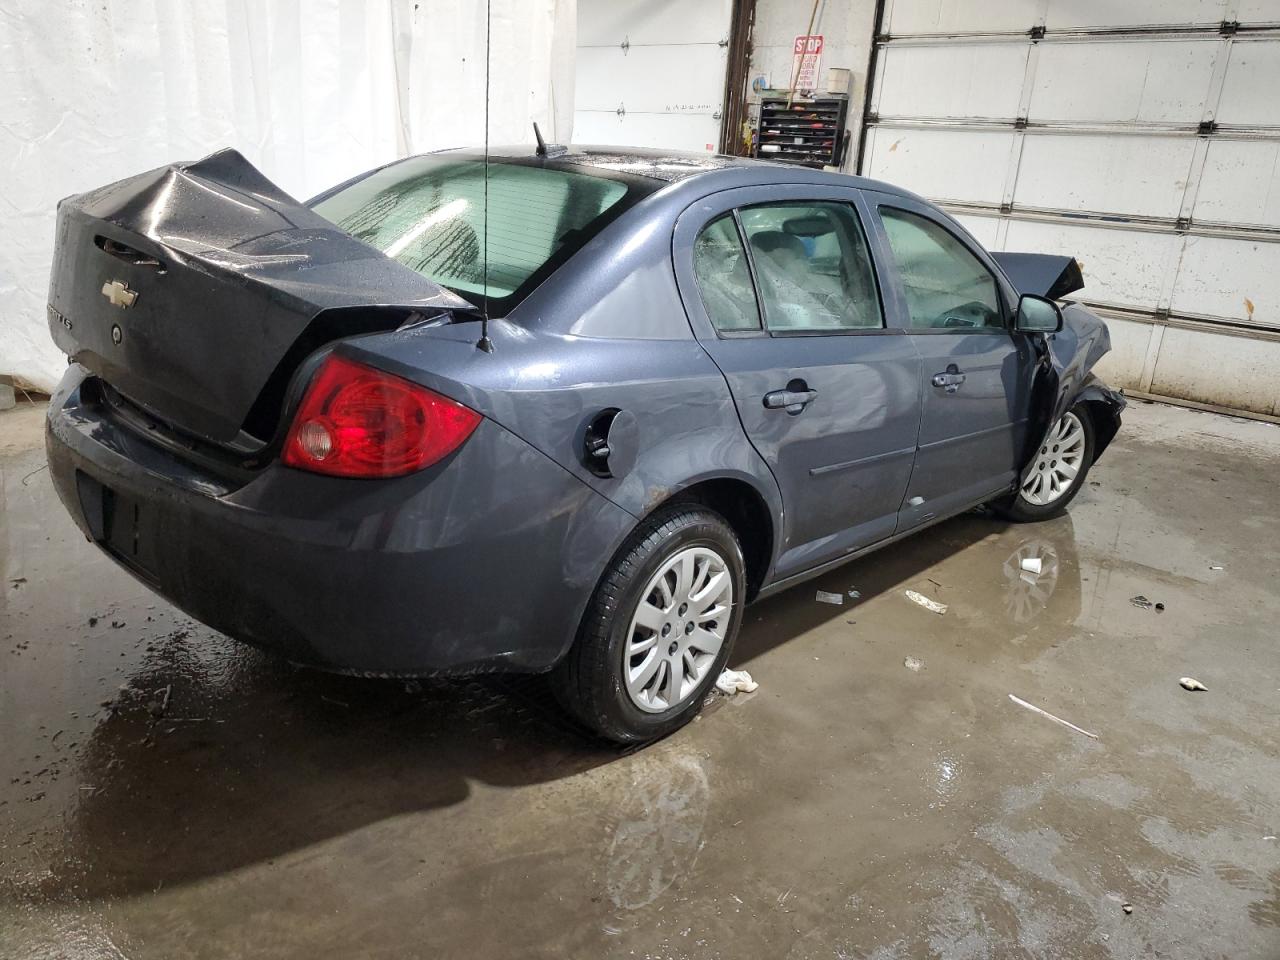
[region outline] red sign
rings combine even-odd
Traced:
[[[812,91],[818,87],[818,76],[824,40],[823,35],[796,36],[793,51],[793,68],[792,73],[794,78],[793,89]]]

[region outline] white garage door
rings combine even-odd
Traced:
[[[942,203],[991,249],[1073,254],[1081,262],[1087,286],[1078,296],[1107,316],[1115,348],[1102,373],[1128,390],[1274,415],[1280,410],[1280,193],[1280,0],[1136,0],[1120,4],[1095,0],[887,0],[880,35],[862,173],[903,185]]]
[[[574,133],[574,143],[653,147],[714,153],[719,143],[732,0],[579,0]]]

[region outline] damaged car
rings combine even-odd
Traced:
[[[71,363],[49,407],[46,448],[59,497],[86,536],[153,590],[206,625],[304,664],[349,674],[404,677],[496,671],[547,673],[561,703],[594,733],[619,742],[649,741],[691,720],[729,657],[747,605],[984,503],[1016,522],[1052,518],[1069,504],[1118,429],[1123,399],[1091,373],[1110,341],[1102,320],[1066,298],[1083,284],[1071,257],[988,253],[954,219],[919,196],[870,180],[736,158],[544,146],[412,156],[364,174],[306,203],[295,201],[233,150],[161,168],[60,202],[48,310],[51,333]]]

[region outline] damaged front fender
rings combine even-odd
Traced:
[[[1122,394],[1108,387],[1091,372],[1095,364],[1111,347],[1109,332],[1102,319],[1079,304],[1069,303],[1063,309],[1063,330],[1044,338],[1038,346],[1042,352],[1032,391],[1033,420],[1028,436],[1036,440],[1024,453],[1022,481],[1035,462],[1034,454],[1043,444],[1051,427],[1069,410],[1078,403],[1088,403],[1095,434],[1093,458],[1096,462],[1118,431],[1126,402]]]

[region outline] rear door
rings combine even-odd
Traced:
[[[891,536],[910,474],[919,419],[920,367],[908,336],[887,324],[854,190],[808,186],[773,186],[724,191],[697,204],[680,217],[675,232],[676,274],[696,335],[726,376],[746,433],[772,470],[783,494],[785,517],[776,575],[783,578]]]
[[[896,195],[867,193],[868,202],[876,208],[883,258],[895,290],[890,310],[898,315],[922,361],[922,403],[919,444],[898,530],[952,513],[1013,485],[1025,446],[1035,353],[1028,338],[1012,332],[1013,299],[986,256],[954,223],[928,206]]]

